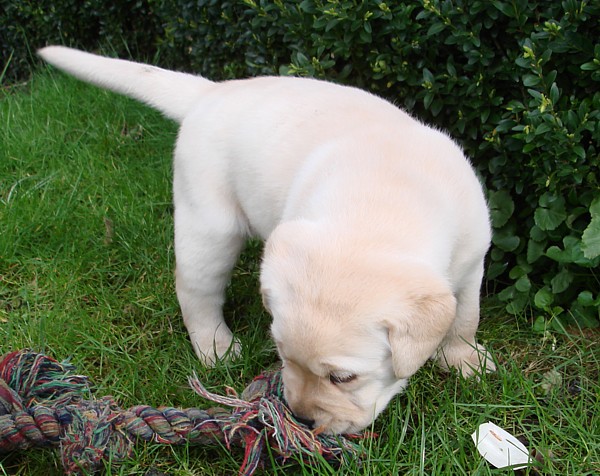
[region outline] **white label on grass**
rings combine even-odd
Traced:
[[[479,425],[479,427],[471,436],[480,454],[489,462],[497,468],[503,468],[511,465],[513,470],[524,468],[531,462],[531,458],[527,449],[523,444],[512,435],[505,430],[490,422]]]

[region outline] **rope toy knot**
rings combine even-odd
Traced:
[[[317,434],[294,419],[283,398],[283,385],[279,371],[265,373],[255,378],[239,397],[234,390],[228,389],[228,397],[209,392],[195,375],[189,379],[190,386],[200,397],[231,409],[219,407],[207,409],[137,406],[123,410],[112,397],[93,398],[87,377],[74,374],[75,368],[67,362],[60,363],[53,358],[27,350],[10,352],[0,358],[0,454],[37,447],[59,447],[65,475],[79,475],[93,473],[101,469],[105,461],[119,462],[130,456],[134,445],[139,440],[167,445],[194,444],[198,445],[223,444],[229,449],[240,446],[244,449],[244,457],[239,472],[241,476],[251,476],[258,467],[267,445],[283,462],[296,455],[309,462],[317,454],[332,462],[360,455],[360,446],[343,437]]]

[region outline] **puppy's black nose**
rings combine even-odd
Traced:
[[[315,424],[315,421],[311,419],[308,419],[300,417],[296,415],[294,415],[294,418],[300,423],[306,426],[310,429],[313,429]]]

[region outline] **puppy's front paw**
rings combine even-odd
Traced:
[[[461,343],[460,345],[450,346],[446,346],[439,351],[437,357],[439,363],[442,368],[447,369],[451,367],[457,368],[461,373],[463,377],[469,377],[475,374],[494,372],[496,367],[489,352],[481,344],[470,345],[466,343]]]
[[[219,360],[223,360],[234,359],[240,355],[241,351],[241,345],[237,339],[234,339],[232,334],[228,328],[221,326],[213,333],[209,333],[205,331],[199,332],[190,332],[190,337],[192,345],[198,357],[203,364],[208,367],[214,367]]]

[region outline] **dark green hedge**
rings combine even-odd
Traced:
[[[315,76],[362,87],[386,97],[427,121],[446,129],[468,150],[488,189],[495,235],[489,261],[488,279],[509,312],[520,313],[531,305],[540,327],[550,320],[559,327],[566,324],[598,325],[600,304],[600,277],[595,273],[600,260],[600,87],[600,2],[571,0],[547,2],[521,0],[386,2],[376,0],[174,1],[157,0],[131,1],[105,8],[99,1],[65,1],[45,12],[36,2],[17,2],[7,10],[8,1],[0,0],[0,4],[9,14],[0,25],[3,55],[15,48],[14,71],[23,65],[23,38],[36,47],[47,41],[73,42],[90,50],[110,42],[112,49],[122,54],[126,44],[134,57],[145,60],[159,52],[161,64],[198,71],[211,78],[220,79],[267,74],[289,74]]]
[[[2,61],[0,67],[5,69],[3,82],[13,82],[29,76],[36,49],[47,44],[66,44],[88,50],[102,48],[109,49],[123,56],[129,56],[130,51],[136,56],[149,58],[156,53],[156,46],[163,31],[161,17],[154,12],[151,0],[121,0],[114,2],[102,0],[64,0],[50,1],[28,0],[0,0],[0,38],[0,57]]]

